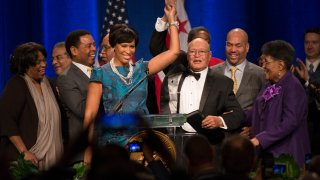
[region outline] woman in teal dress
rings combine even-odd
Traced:
[[[100,104],[100,100],[102,99],[105,114],[113,113],[112,109],[125,95],[133,86],[147,75],[156,73],[162,70],[176,59],[180,50],[178,28],[175,18],[176,11],[175,7],[171,5],[167,5],[165,9],[165,13],[168,19],[168,24],[170,32],[170,48],[166,51],[145,62],[141,60],[133,64],[131,63],[138,43],[138,38],[136,32],[126,25],[117,25],[111,29],[109,41],[115,52],[114,58],[108,63],[101,67],[94,69],[91,78],[88,89],[84,122],[84,128],[89,128],[89,140],[92,141],[94,129],[94,121],[97,115]],[[147,90],[147,82],[145,79],[125,100],[122,107],[118,112],[121,113],[134,113],[149,114],[146,106]],[[125,131],[109,130],[99,131],[98,127],[98,143],[101,145],[109,143],[117,143],[123,145],[127,144],[127,137],[128,137],[137,131],[133,129]],[[84,157],[84,163],[91,163],[91,146],[86,151]]]

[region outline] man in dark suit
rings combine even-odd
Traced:
[[[213,67],[212,68],[213,71],[231,78],[235,81],[234,86],[234,92],[238,101],[240,105],[244,110],[249,109],[252,107],[258,93],[264,84],[265,82],[264,72],[262,68],[248,61],[246,58],[249,48],[248,36],[246,32],[240,28],[236,28],[229,31],[227,36],[226,45],[226,50],[225,48],[227,58],[225,62],[220,64]],[[232,67],[236,68],[234,80],[232,77]]]
[[[153,31],[149,45],[150,53],[155,56],[168,49],[167,44],[168,25],[168,21],[165,13],[161,18],[157,18],[155,25],[155,29]],[[185,41],[180,40],[180,44],[181,50],[179,55],[177,59],[170,65],[162,71],[158,73],[158,77],[162,80],[167,72],[171,69],[181,64],[186,67],[188,66],[186,51],[186,46]],[[155,80],[156,79],[153,75],[150,79],[148,86],[148,93],[149,91],[147,102],[147,104],[150,111],[150,107],[155,106],[155,101],[159,102],[159,97],[155,93],[161,86],[161,81]],[[188,34],[187,43],[198,37],[205,39],[210,44],[211,37],[209,31],[203,26],[192,28]],[[223,62],[223,60],[212,56],[209,62],[209,67]],[[166,1],[166,3],[175,3],[175,1]],[[180,32],[183,33],[185,32]]]
[[[202,38],[196,38],[188,44],[187,60],[188,58],[188,68],[182,65],[174,67],[166,76],[162,85],[161,98],[161,113],[165,114],[176,113],[188,114],[198,109],[204,118],[200,120],[201,122],[201,128],[197,130],[206,135],[212,144],[220,144],[224,136],[223,130],[231,130],[239,128],[245,117],[243,112],[233,93],[233,84],[232,80],[222,75],[213,72],[213,71],[207,67],[211,56],[210,46],[208,42]],[[191,132],[196,132],[187,122],[181,127],[185,130]],[[193,77],[190,75],[196,73]]]
[[[54,45],[54,46],[52,50],[52,65],[54,69],[56,76],[52,78],[48,79],[53,86],[57,93],[57,97],[60,97],[59,96],[59,94],[57,86],[57,80],[58,76],[62,74],[65,70],[69,68],[71,64],[71,59],[65,48],[65,42],[59,42]],[[58,98],[57,101],[60,109],[61,115],[62,136],[63,138],[65,148],[66,147],[68,140],[68,128],[69,130],[68,123],[68,119],[65,110],[61,101],[60,98]]]
[[[315,89],[320,87],[320,28],[310,28],[305,31],[304,38],[304,49],[306,56],[305,63],[298,58],[297,60],[298,64],[298,67],[295,67],[296,74],[306,89],[306,91],[309,96],[309,101],[308,108],[309,106],[308,114],[308,118],[309,132],[311,143],[311,150],[313,154],[320,154],[320,143],[319,145],[320,137],[320,123],[319,119],[320,115],[320,102],[316,98]]]
[[[57,81],[57,85],[59,92],[61,100],[66,110],[67,115],[68,119],[68,131],[69,141],[73,141],[80,133],[83,129],[83,121],[84,117],[86,100],[87,90],[88,85],[92,67],[94,63],[94,58],[96,50],[95,43],[92,36],[88,31],[82,30],[77,30],[70,33],[67,37],[65,43],[66,49],[72,60],[70,67],[66,70],[58,77]]]

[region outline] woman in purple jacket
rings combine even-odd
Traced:
[[[291,73],[290,68],[294,59],[294,48],[287,42],[280,40],[276,40],[265,43],[262,48],[262,56],[261,56],[266,79],[268,81],[257,97],[253,108],[247,112],[247,120],[252,126],[252,137],[251,142],[261,151],[272,153],[275,158],[281,154],[291,154],[300,167],[302,167],[304,163],[304,159],[306,154],[310,153],[310,146],[307,127],[307,97],[304,89],[298,79]]]

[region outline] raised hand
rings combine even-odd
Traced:
[[[309,77],[308,71],[306,66],[300,58],[297,58],[298,66],[294,68],[295,72],[297,72],[301,79],[306,80],[304,81],[308,81]]]
[[[175,5],[167,4],[166,5],[164,9],[165,15],[166,16],[169,23],[171,23],[175,21],[176,20],[175,15],[176,17],[176,7]]]

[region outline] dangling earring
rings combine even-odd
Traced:
[[[281,72],[279,70],[278,74],[279,80],[281,77]]]

